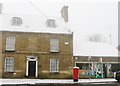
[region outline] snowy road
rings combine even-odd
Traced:
[[[62,79],[0,79],[0,85],[4,85],[3,84],[7,86],[8,85],[12,85],[10,86],[15,85],[19,85],[17,84],[22,85],[28,84],[31,85],[35,85],[36,83],[36,85],[40,84],[38,85],[43,84],[41,85],[50,84],[56,84],[56,85],[57,86],[57,84],[64,84],[64,85],[67,84],[65,85],[70,84],[82,84],[83,86],[88,84],[92,86],[92,85],[96,86],[94,85],[102,84],[115,84],[118,82],[114,79],[89,79],[91,80],[87,79],[79,79],[79,81],[77,82],[73,82],[73,80],[71,79],[66,79],[68,80]],[[112,85],[114,86],[116,85]]]

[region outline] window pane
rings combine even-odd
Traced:
[[[58,72],[58,59],[50,59],[50,68],[51,72]]]
[[[50,42],[50,52],[59,52],[59,39],[51,39]]]
[[[5,71],[8,72],[13,72],[14,66],[14,58],[11,57],[7,58],[9,57],[5,58]]]
[[[6,50],[15,50],[15,37],[11,36],[12,37],[7,37],[6,40]]]

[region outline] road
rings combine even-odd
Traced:
[[[0,85],[3,86],[120,86],[120,83],[116,82],[118,81],[113,78],[109,78],[111,79],[107,78],[105,79],[89,79],[91,80],[87,79],[79,79],[78,82],[73,82],[73,80],[71,79],[0,79],[0,83],[2,83]]]
[[[91,82],[87,83],[76,83],[68,84],[70,83],[65,84],[61,83],[63,84],[59,83],[54,84],[56,83],[50,83],[50,84],[48,83],[44,84],[46,83],[42,84],[23,84],[19,85],[21,84],[15,85],[16,84],[12,85],[14,84],[8,85],[0,85],[3,86],[120,86],[120,83],[116,82]]]
[[[82,86],[120,86],[120,83],[116,82],[95,82],[91,83],[82,83]]]

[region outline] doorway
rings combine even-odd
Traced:
[[[36,61],[29,61],[28,64],[28,76],[31,77],[35,77],[36,69]]]
[[[27,58],[26,72],[26,76],[31,77],[37,77],[37,71],[38,67],[37,69],[38,62],[36,57],[30,56]]]

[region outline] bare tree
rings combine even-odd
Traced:
[[[89,41],[94,42],[106,42],[104,36],[103,36],[99,34],[95,34],[89,37],[88,38]]]

